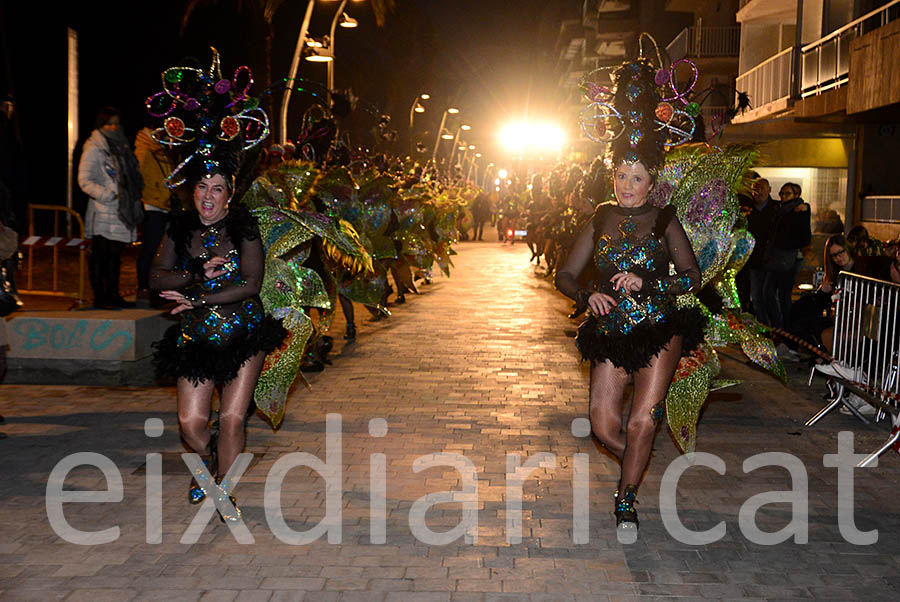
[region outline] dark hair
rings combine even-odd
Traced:
[[[848,242],[843,234],[835,234],[828,238],[824,246],[824,260],[825,272],[824,281],[829,283],[834,286],[837,276],[841,269],[837,265],[831,255],[831,248],[834,246],[840,246],[844,248],[851,260],[855,261],[856,257],[854,249]]]
[[[801,186],[795,183],[791,182],[787,182],[781,187],[781,191],[782,190],[786,189],[791,191],[795,196],[799,198],[802,194],[802,190]]]
[[[120,117],[120,112],[115,107],[109,106],[104,106],[98,113],[95,122],[95,129],[99,129],[106,125],[115,117]]]
[[[851,228],[846,237],[849,242],[855,244],[861,241],[868,239],[869,237],[867,229],[861,225],[856,225]]]

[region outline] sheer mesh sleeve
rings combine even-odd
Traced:
[[[257,236],[253,238],[244,238],[240,245],[239,251],[240,261],[240,279],[236,282],[229,282],[214,292],[200,292],[189,297],[195,305],[220,305],[238,302],[258,294],[261,288],[264,272],[264,252],[261,239]]]
[[[678,295],[697,291],[701,283],[701,272],[689,240],[683,228],[677,218],[673,216],[666,227],[664,235],[664,241],[671,260],[675,267],[676,275],[666,276],[645,283],[645,290],[662,292],[667,294]]]
[[[202,279],[199,274],[184,270],[174,269],[178,258],[176,253],[174,241],[166,233],[152,264],[150,276],[150,287],[155,290],[178,290],[198,282]]]
[[[556,272],[555,283],[558,290],[581,305],[586,304],[587,297],[591,294],[590,290],[581,287],[577,279],[592,257],[594,250],[594,231],[593,220],[590,220],[583,228],[576,239],[574,244],[561,268]]]

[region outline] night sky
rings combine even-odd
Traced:
[[[371,129],[381,111],[391,115],[401,138],[392,150],[402,154],[408,147],[407,133],[410,107],[418,92],[431,93],[426,113],[416,115],[415,136],[432,148],[442,110],[451,105],[461,109],[460,120],[473,126],[467,141],[489,149],[503,120],[527,114],[552,116],[556,105],[555,44],[561,17],[577,17],[582,3],[538,0],[397,0],[383,27],[376,27],[370,3],[349,2],[346,11],[360,22],[358,29],[336,29],[335,88],[352,87],[361,104],[349,123],[355,145],[372,146]],[[160,1],[152,3],[98,1],[65,3],[58,13],[51,13],[47,6],[2,0],[3,88],[15,92],[35,202],[65,202],[64,158],[66,142],[66,27],[74,28],[79,35],[80,139],[90,134],[97,109],[108,103],[121,109],[126,132],[131,136],[145,123],[144,98],[160,89],[159,72],[190,55],[208,64],[211,45],[220,51],[225,74],[244,63],[251,67],[257,82],[254,91],[264,90],[266,27],[253,2],[209,1],[194,11],[181,36],[180,30],[185,1]],[[272,68],[275,81],[286,76],[307,2],[285,2],[276,15]],[[338,3],[318,0],[309,33],[318,37],[327,33]],[[313,82],[305,86],[321,94],[326,78],[326,65],[301,61],[299,76]],[[288,135],[296,136],[303,110],[317,100],[312,94],[293,94]]]

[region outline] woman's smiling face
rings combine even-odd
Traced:
[[[199,214],[201,222],[206,225],[212,224],[224,218],[228,212],[228,203],[230,199],[230,194],[226,179],[219,173],[203,178],[194,186],[194,201],[195,207]]]
[[[614,175],[615,194],[619,204],[624,207],[638,207],[645,203],[648,195],[653,186],[652,179],[646,167],[641,162],[622,162],[618,166]]]

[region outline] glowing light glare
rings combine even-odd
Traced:
[[[430,98],[430,94],[426,93],[424,93],[420,95],[420,98],[424,100],[429,100]]]
[[[447,109],[447,113],[451,114],[455,114],[459,113],[459,109],[451,107]]]
[[[420,105],[416,105],[414,109],[415,112],[418,113],[423,113],[425,112],[425,108],[424,107]]]
[[[518,122],[506,125],[501,129],[499,137],[501,145],[508,150],[516,152],[543,151],[559,151],[565,142],[566,137],[563,128],[558,125],[551,123]]]
[[[498,171],[498,175],[499,179],[506,179],[508,175],[508,171],[505,169],[501,169]]]
[[[482,153],[478,152],[474,154],[476,158],[480,158],[482,157]]]
[[[471,126],[467,124],[464,124],[460,126],[461,129],[465,131],[471,130]]]
[[[475,150],[476,146],[474,145],[469,145],[467,148],[470,150]]]
[[[498,178],[497,177],[494,181],[495,186],[499,186],[500,182],[500,179]]]
[[[450,140],[454,139],[454,136],[453,135],[448,133],[445,133],[441,135],[441,138],[445,140]]]

